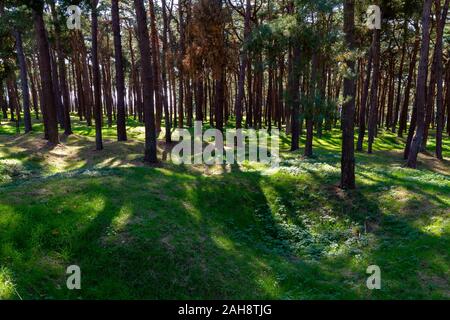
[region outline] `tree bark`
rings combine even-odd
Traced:
[[[391,130],[395,133],[398,122],[399,113],[401,101],[401,96],[402,80],[403,76],[404,64],[406,53],[407,41],[408,27],[408,23],[407,19],[405,19],[404,26],[404,37],[403,41],[401,58],[400,63],[397,81],[397,88],[396,101],[395,108],[393,116],[392,126]]]
[[[46,122],[45,121],[49,144],[55,145],[59,143],[58,127],[56,113],[56,109],[54,97],[53,84],[51,74],[51,65],[49,47],[43,16],[43,7],[39,8],[33,8],[34,26],[37,40],[39,56],[39,66],[42,85],[43,103],[43,110],[45,110]]]
[[[368,128],[368,152],[370,155],[373,151],[373,144],[375,137],[377,129],[378,107],[378,93],[379,89],[380,69],[380,30],[376,29],[373,32],[373,71],[371,93],[371,101],[369,113]]]
[[[64,135],[71,135],[72,133],[70,114],[70,101],[69,92],[67,86],[67,81],[65,65],[65,57],[63,51],[61,47],[60,34],[61,32],[58,21],[57,14],[54,2],[51,2],[51,8],[55,31],[55,42],[57,55],[57,59],[59,80],[59,88],[60,88],[63,100],[62,103],[62,108],[64,128]]]
[[[124,99],[125,95],[125,84],[124,73],[122,48],[121,37],[120,25],[119,6],[118,0],[111,0],[112,27],[114,36],[114,46],[115,60],[116,78],[117,110],[117,137],[118,141],[127,141],[126,121],[125,108],[125,103]]]
[[[3,83],[3,79],[0,78],[0,103],[3,116],[3,120],[7,120],[8,116],[7,111],[7,103],[6,103],[4,87]]]
[[[398,133],[398,137],[403,137],[403,133],[406,131],[407,125],[408,110],[409,106],[411,90],[413,84],[413,80],[415,73],[417,59],[420,43],[419,28],[416,24],[416,39],[414,45],[410,63],[409,68],[408,74],[407,83],[405,88],[404,99],[400,116],[399,126]]]
[[[157,147],[154,111],[154,102],[153,97],[154,91],[153,70],[151,54],[149,34],[145,9],[143,2],[143,0],[134,0],[135,12],[136,12],[138,35],[138,40],[141,57],[141,73],[143,88],[143,107],[145,130],[145,154],[144,161],[150,163],[157,163]]]
[[[408,168],[417,168],[417,158],[420,147],[422,143],[424,133],[425,121],[426,88],[426,81],[428,69],[430,38],[430,17],[432,0],[424,0],[422,23],[422,35],[421,56],[419,65],[416,94],[417,94],[416,101],[417,114],[416,133],[411,143],[407,164]]]
[[[32,130],[31,118],[30,109],[30,97],[29,92],[28,79],[26,62],[23,50],[22,36],[19,30],[16,29],[13,31],[16,42],[17,57],[19,62],[20,74],[22,93],[23,103],[24,117],[25,133],[31,132]]]
[[[296,45],[293,49],[291,68],[290,73],[289,98],[291,101],[291,130],[292,136],[291,147],[291,151],[295,151],[299,149],[300,131],[300,94],[299,90],[300,84],[300,64],[301,52],[299,47]]]
[[[100,73],[98,55],[98,25],[97,8],[98,0],[92,0],[91,3],[92,7],[91,18],[92,54],[92,71],[94,91],[94,114],[95,120],[96,142],[96,150],[103,150],[102,131],[102,117],[101,94],[101,88]]]
[[[344,96],[346,103],[344,103],[342,111],[342,139],[343,137],[342,146],[341,171],[341,188],[346,189],[355,189],[355,168],[354,145],[354,127],[355,105],[355,86],[354,73],[355,63],[351,56],[346,62],[348,69],[348,75],[344,80]],[[354,49],[355,11],[355,4],[354,0],[346,0],[344,3],[344,29],[346,36],[346,43],[350,51]]]
[[[166,10],[166,0],[162,0],[162,6],[163,28],[162,41],[163,51],[161,57],[161,63],[163,98],[163,102],[165,125],[165,137],[166,143],[171,143],[171,129],[172,125],[169,110],[168,100],[170,95],[168,91],[167,76],[166,54],[168,53],[168,46],[167,42],[168,32],[169,25]]]
[[[368,57],[366,73],[366,78],[364,82],[364,86],[362,95],[361,100],[361,104],[359,114],[359,128],[357,146],[357,151],[363,151],[363,147],[364,139],[366,128],[366,116],[367,104],[372,70],[373,52],[373,46],[371,46],[368,53]]]
[[[443,85],[443,41],[443,33],[449,9],[450,0],[446,0],[443,8],[441,17],[439,10],[437,13],[438,22],[437,41],[435,50],[437,54],[436,56],[437,84],[437,100],[436,121],[437,125],[436,132],[436,156],[439,160],[443,160],[442,145],[444,122]],[[439,8],[439,1],[437,0],[436,3],[436,7]]]
[[[246,69],[248,64],[248,59],[246,49],[242,48],[241,50],[240,63],[238,86],[236,97],[235,107],[236,117],[236,128],[238,129],[242,128],[243,108],[243,104],[245,80]],[[244,44],[249,40],[250,32],[251,2],[250,0],[246,0],[246,4],[244,24]]]

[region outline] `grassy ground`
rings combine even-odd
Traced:
[[[344,192],[336,187],[339,181],[340,145],[339,132],[335,131],[315,140],[315,159],[303,159],[300,153],[287,153],[288,137],[282,137],[283,161],[278,171],[247,165],[239,166],[196,167],[174,166],[168,160],[153,168],[142,165],[142,128],[130,119],[130,142],[114,143],[115,128],[105,129],[105,151],[94,152],[94,130],[74,121],[75,134],[50,151],[42,139],[41,126],[36,125],[37,132],[25,136],[15,134],[15,127],[3,121],[0,127],[0,299],[124,298],[169,299],[260,299],[450,299],[450,177],[450,144],[447,138],[444,151],[446,161],[438,162],[428,155],[421,155],[419,171],[404,168],[401,153],[403,142],[390,133],[384,133],[377,139],[375,155],[357,154],[357,191]],[[69,291],[66,287],[66,268],[74,263],[82,269],[82,291]],[[366,268],[373,263],[381,267],[383,289],[372,291],[366,288]],[[167,158],[167,150],[160,144],[160,158]]]

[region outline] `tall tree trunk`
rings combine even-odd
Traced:
[[[405,89],[404,98],[402,109],[400,115],[400,119],[398,133],[398,137],[403,137],[403,133],[406,131],[407,125],[408,110],[409,106],[411,89],[413,84],[413,79],[415,74],[417,59],[420,43],[420,36],[419,31],[420,29],[416,23],[416,39],[414,45],[410,63],[408,75],[407,82]]]
[[[291,147],[291,151],[295,151],[299,149],[300,131],[300,94],[299,90],[300,84],[300,64],[301,52],[299,46],[296,45],[293,50],[290,74],[289,94],[289,98],[291,102],[291,130],[292,136]]]
[[[225,76],[224,71],[222,71],[218,79],[215,80],[215,99],[214,103],[215,109],[215,117],[216,123],[215,128],[221,131],[223,131],[223,116],[224,96]]]
[[[51,69],[53,88],[55,95],[54,94],[55,103],[57,114],[57,119],[59,124],[61,128],[64,128],[64,116],[63,105],[61,97],[62,96],[59,83],[58,71],[56,58],[55,54],[51,49],[50,51],[51,65]]]
[[[447,133],[450,137],[450,60],[447,64],[447,71],[446,90],[446,94],[445,105],[447,105]]]
[[[92,46],[92,71],[94,91],[94,114],[95,120],[96,142],[96,150],[103,150],[102,131],[102,122],[101,89],[100,75],[98,55],[98,23],[97,10],[98,0],[91,0],[91,4],[92,8],[91,17],[92,22],[91,26]]]
[[[371,46],[368,53],[368,57],[366,73],[366,77],[361,98],[361,104],[359,114],[359,128],[357,146],[357,151],[363,151],[363,147],[364,139],[366,128],[366,117],[367,103],[369,91],[371,76],[372,71],[373,51],[373,46]]]
[[[306,122],[306,137],[304,155],[306,157],[313,157],[313,144],[314,128],[314,124],[316,109],[316,104],[315,102],[316,98],[318,78],[319,66],[319,53],[313,53],[311,65],[309,79],[309,91],[308,93],[310,102],[306,108],[304,106],[304,111]]]
[[[380,30],[376,29],[373,32],[373,71],[372,82],[370,107],[369,111],[368,132],[368,152],[370,155],[373,151],[373,144],[375,137],[377,129],[378,101],[378,96],[380,73]]]
[[[436,46],[433,55],[433,60],[430,73],[430,78],[429,85],[426,89],[426,93],[427,97],[426,100],[425,115],[425,119],[424,132],[421,145],[419,149],[420,152],[426,152],[426,149],[428,141],[429,130],[432,120],[433,112],[435,105],[436,90],[437,74],[437,48]],[[437,39],[436,43],[439,41]]]
[[[33,73],[32,64],[29,59],[27,64],[30,71],[30,80],[32,97],[33,107],[35,114],[36,120],[39,120],[39,107],[38,96],[36,86],[36,82],[35,78],[36,72],[34,71]]]
[[[28,83],[26,62],[23,50],[23,46],[21,33],[16,29],[13,31],[16,42],[16,46],[17,54],[20,70],[20,75],[22,91],[23,105],[24,115],[25,133],[31,132],[32,130],[31,118],[30,109],[30,99]]]
[[[92,95],[91,84],[88,67],[89,63],[83,37],[81,31],[78,31],[78,35],[81,55],[81,68],[82,74],[83,92],[85,104],[85,115],[87,124],[89,127],[92,126],[92,111],[93,99]]]
[[[388,79],[387,83],[388,91],[389,92],[387,96],[388,97],[387,106],[387,112],[385,120],[385,126],[388,131],[392,126],[394,113],[395,113],[394,108],[394,104],[395,94],[394,96],[395,88],[395,79],[394,72],[395,60],[394,56],[390,56],[390,68],[388,74]]]
[[[425,121],[426,90],[426,83],[428,68],[430,37],[430,19],[432,0],[424,0],[422,23],[422,35],[421,56],[419,65],[416,94],[417,94],[416,101],[417,114],[416,133],[411,143],[407,164],[408,168],[417,168],[417,158],[420,147],[421,147],[424,133]]]
[[[401,101],[401,93],[403,73],[404,68],[404,64],[406,53],[407,42],[408,26],[408,21],[409,20],[405,19],[404,26],[404,37],[403,41],[401,58],[400,63],[397,81],[397,90],[395,107],[393,116],[393,120],[391,129],[395,134],[398,121],[399,113]]]
[[[154,94],[153,68],[152,64],[150,44],[149,34],[145,9],[143,0],[134,0],[135,12],[136,12],[138,35],[138,40],[141,57],[141,72],[143,88],[143,107],[145,130],[145,154],[144,161],[150,163],[157,163],[157,140],[155,127],[154,106],[153,94]]]
[[[127,141],[126,120],[124,96],[125,98],[125,85],[122,48],[121,39],[120,23],[119,8],[118,0],[111,0],[112,27],[114,36],[114,46],[115,60],[116,78],[117,110],[117,137],[118,141]]]
[[[235,107],[236,117],[236,128],[238,129],[242,128],[243,108],[244,89],[245,83],[245,77],[248,60],[246,49],[242,47],[240,55],[240,67],[239,72],[238,87],[236,97]],[[246,4],[244,24],[244,43],[248,42],[250,34],[251,2],[250,0],[246,0]]]
[[[196,76],[195,83],[195,104],[196,108],[195,115],[196,121],[200,121],[203,122],[203,109],[202,111],[203,105],[204,96],[203,89],[203,76],[201,72]]]
[[[4,120],[7,120],[8,117],[7,112],[7,103],[6,103],[4,87],[3,83],[3,79],[0,78],[0,104]]]
[[[54,2],[51,2],[51,8],[55,31],[55,42],[57,55],[57,59],[59,79],[59,88],[60,88],[63,100],[62,103],[62,108],[64,128],[64,135],[71,135],[72,133],[70,114],[70,101],[69,92],[67,86],[66,72],[65,65],[65,56],[61,46],[60,34],[61,32],[59,24],[56,10]]]
[[[163,27],[162,43],[163,48],[161,57],[162,75],[163,102],[164,113],[165,125],[165,137],[166,143],[171,143],[171,129],[172,125],[169,110],[168,102],[170,94],[168,91],[167,67],[166,62],[166,55],[168,52],[168,46],[167,42],[168,32],[169,25],[166,10],[166,0],[162,0],[162,5]]]
[[[163,97],[161,81],[161,72],[159,54],[160,50],[159,45],[158,35],[158,31],[156,27],[156,20],[154,4],[154,0],[149,0],[150,21],[151,35],[151,44],[153,64],[154,78],[155,102],[155,107],[156,115],[155,119],[157,135],[158,136],[161,131],[161,127],[163,104]]]
[[[14,73],[10,73],[8,76],[7,81],[7,85],[8,101],[10,112],[10,119],[12,122],[16,121],[16,117],[15,116],[16,112],[18,109],[18,102],[16,98],[15,97],[14,89],[15,75]]]
[[[48,140],[49,138],[48,127],[48,120],[45,108],[44,94],[42,88],[42,78],[40,75],[40,70],[39,71],[39,75],[37,75],[37,86],[40,105],[40,109],[42,114],[44,127],[44,139]],[[33,69],[36,70],[40,69],[39,63],[39,54],[36,55],[36,61],[33,56],[32,59]]]
[[[42,85],[43,103],[43,110],[45,110],[46,121],[45,122],[49,144],[55,145],[59,143],[58,126],[57,121],[56,110],[51,72],[51,65],[49,47],[43,16],[43,7],[33,9],[34,26],[37,40],[39,56],[39,66]]]
[[[179,96],[178,103],[178,127],[183,129],[184,123],[184,74],[183,61],[185,53],[185,29],[184,12],[186,5],[186,0],[179,0],[179,34],[180,34],[178,54],[178,63],[179,83],[179,87],[178,91]]]
[[[346,103],[343,105],[342,114],[342,139],[343,137],[342,146],[341,171],[341,188],[346,189],[355,189],[355,168],[354,145],[354,127],[355,105],[355,81],[353,76],[355,67],[355,63],[351,58],[346,61],[347,66],[349,69],[348,75],[344,80],[344,95]],[[355,18],[355,5],[354,0],[346,0],[344,3],[344,29],[346,36],[346,43],[350,51],[354,49]]]
[[[142,115],[142,96],[140,80],[138,69],[135,59],[134,51],[132,43],[133,35],[131,27],[128,31],[129,35],[128,42],[130,54],[131,62],[131,76],[132,88],[134,99],[134,120],[137,114],[139,122],[143,122]]]
[[[253,127],[253,113],[254,97],[252,87],[253,89],[252,70],[252,65],[250,57],[249,56],[247,67],[247,92],[248,98],[246,116],[246,126],[249,127]]]
[[[437,90],[437,100],[436,121],[437,125],[436,132],[436,157],[441,160],[443,160],[442,147],[442,142],[444,123],[444,115],[443,92],[443,54],[442,50],[443,44],[443,33],[449,9],[450,0],[446,0],[442,11],[442,15],[440,17],[440,10],[437,10],[438,27],[437,36],[437,41],[435,49],[436,50]],[[440,4],[439,0],[435,1],[436,8],[440,8]]]

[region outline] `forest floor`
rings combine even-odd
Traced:
[[[304,159],[301,152],[288,153],[289,139],[282,135],[282,162],[278,171],[248,164],[240,166],[177,166],[168,161],[152,167],[143,165],[143,128],[129,119],[129,141],[125,143],[114,142],[115,128],[104,129],[105,151],[94,151],[94,130],[74,120],[74,134],[50,150],[42,138],[42,124],[36,123],[36,132],[28,135],[16,134],[14,126],[7,122],[0,123],[0,299],[355,299],[450,299],[450,140],[445,138],[444,155],[448,158],[441,163],[430,155],[421,155],[419,170],[405,169],[402,157],[403,140],[391,133],[381,132],[372,155],[357,153],[357,191],[345,192],[338,188],[340,169],[340,133],[336,130],[314,139],[314,159]],[[66,267],[76,264],[82,268],[82,289],[71,291],[66,288]],[[368,290],[366,268],[377,264],[381,268],[382,290]],[[167,149],[160,142],[160,158],[167,158]]]

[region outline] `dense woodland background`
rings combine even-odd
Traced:
[[[44,279],[57,280],[65,262],[77,260],[90,272],[91,289],[83,297],[110,297],[253,298],[448,298],[449,190],[450,84],[450,0],[204,0],[18,1],[0,0],[0,171],[9,174],[6,186],[1,186],[0,239],[0,297],[18,297],[21,291],[27,297],[77,297],[54,289]],[[230,168],[224,177],[216,177],[213,169],[206,169],[207,178],[195,171],[170,166],[166,151],[174,145],[172,134],[176,128],[192,128],[195,121],[202,121],[205,128],[268,128],[282,131],[282,169],[290,174],[272,177]],[[369,294],[359,287],[365,285],[355,268],[375,260],[385,263],[388,290]],[[368,5],[379,5],[382,13],[381,30],[366,27]],[[81,29],[70,30],[66,25],[69,5],[81,7]],[[163,281],[153,295],[145,288],[137,289],[139,280],[125,271],[143,272],[148,282]],[[157,259],[148,274],[141,270],[144,248]],[[322,258],[340,251],[345,252],[339,260],[305,263],[304,257]],[[117,260],[123,268],[118,274],[110,269],[97,281],[93,275]],[[23,181],[49,170],[56,180],[30,180],[32,192]],[[144,168],[125,169],[143,155]],[[164,223],[153,225],[153,214],[163,217]],[[413,270],[414,276],[407,280],[399,276]],[[176,262],[189,260],[193,269]],[[203,256],[192,258],[200,246]],[[156,247],[147,245],[148,239],[155,239]],[[80,229],[71,230],[70,223],[76,223]],[[298,271],[311,280],[299,279]],[[98,214],[92,222],[89,211]],[[58,213],[73,215],[56,218]]]

